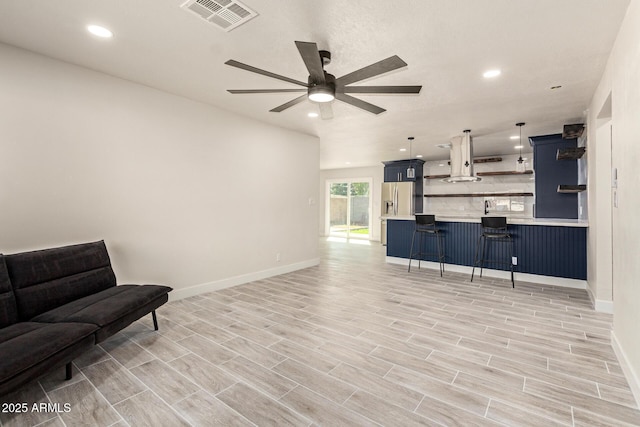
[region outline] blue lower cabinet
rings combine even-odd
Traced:
[[[545,226],[539,225],[517,225],[509,224],[509,231],[513,238],[513,255],[519,259],[513,271],[541,275],[586,280],[587,264],[587,229],[582,227]],[[443,234],[445,262],[449,264],[472,266],[481,227],[479,223],[452,222],[438,222],[437,225]],[[387,256],[409,258],[412,237],[416,222],[408,220],[387,220]],[[508,262],[510,256],[508,243],[489,243],[485,258]],[[508,270],[510,266],[503,264],[493,264],[486,263],[485,268]],[[429,239],[425,239],[425,245],[435,244]]]

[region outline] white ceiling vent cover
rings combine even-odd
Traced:
[[[243,4],[235,0],[187,0],[181,7],[189,11],[210,23],[228,32],[247,22],[258,14]]]

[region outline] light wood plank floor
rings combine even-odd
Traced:
[[[467,275],[446,272],[442,279],[437,271],[422,269],[407,273],[405,267],[384,263],[384,249],[378,243],[370,246],[322,240],[320,244],[322,261],[320,266],[170,303],[158,310],[160,331],[153,332],[151,318],[144,318],[75,361],[74,379],[63,382],[63,369],[1,400],[8,402],[70,403],[70,412],[28,412],[24,414],[0,414],[2,426],[73,426],[78,425],[133,426],[221,425],[225,426],[282,425],[372,426],[449,425],[474,426],[599,426],[640,425],[640,413],[610,345],[611,316],[592,311],[586,291],[516,282],[515,291],[508,281],[483,278],[470,283]]]

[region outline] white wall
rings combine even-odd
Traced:
[[[589,194],[588,202],[589,220],[588,241],[588,266],[587,277],[588,289],[596,310],[612,313],[613,309],[612,291],[613,287],[612,280],[612,217],[611,158],[611,117],[599,118],[600,113],[593,111],[593,121],[597,128],[593,130],[594,140],[587,143],[587,157],[590,165],[589,170],[588,190]]]
[[[317,263],[318,207],[309,205],[308,198],[318,198],[319,142],[316,138],[277,128],[208,106],[143,86],[0,44],[0,181],[0,252],[7,253],[100,239],[106,241],[119,282],[163,282],[175,287],[174,297]],[[276,262],[276,253],[281,253],[281,262]]]
[[[372,217],[371,240],[380,241],[380,237],[381,185],[384,181],[384,167],[381,163],[380,166],[361,168],[351,168],[320,170],[319,191],[320,196],[318,204],[318,210],[320,215],[318,232],[320,236],[325,236],[329,233],[325,226],[326,216],[326,182],[330,179],[339,179],[368,178],[372,179],[371,198],[372,196]]]
[[[612,221],[613,225],[613,302],[614,322],[613,345],[619,357],[636,396],[636,400],[640,403],[640,297],[640,287],[638,283],[640,276],[640,222],[637,217],[640,210],[640,198],[637,193],[640,186],[640,175],[638,171],[640,163],[640,77],[640,0],[631,0],[625,19],[618,35],[604,75],[590,105],[589,112],[589,144],[597,143],[595,132],[598,126],[597,116],[611,94],[612,139],[612,165],[618,169],[618,207],[613,209]],[[611,176],[603,174],[595,179],[609,181]]]

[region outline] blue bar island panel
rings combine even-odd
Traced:
[[[587,228],[581,227],[509,224],[508,229],[514,240],[514,256],[518,258],[514,271],[539,275],[586,280],[587,272]],[[480,223],[464,222],[437,222],[437,227],[443,232],[445,263],[472,267],[478,238],[481,232]],[[387,256],[408,259],[415,225],[415,220],[387,220]],[[508,244],[489,244],[485,258],[508,262],[509,256]],[[508,270],[508,265],[486,263],[485,268]],[[425,239],[424,244],[427,252],[433,249],[429,245],[435,244],[434,239]],[[435,258],[425,260],[436,261]]]

